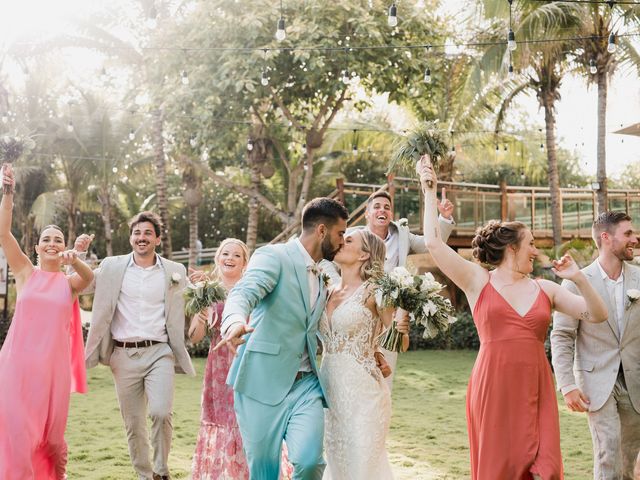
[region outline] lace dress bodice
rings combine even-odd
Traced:
[[[376,345],[375,341],[380,321],[365,304],[367,291],[364,283],[348,298],[333,310],[330,319],[325,311],[321,318],[319,328],[320,338],[323,344],[324,355],[342,354],[351,356],[371,374],[377,378],[381,373],[376,365],[374,356]]]

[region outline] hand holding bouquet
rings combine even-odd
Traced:
[[[226,299],[226,292],[221,282],[205,273],[197,282],[188,284],[184,291],[185,307],[185,315],[191,317],[206,309],[212,305]]]
[[[6,135],[4,136],[0,136],[0,163],[2,163],[4,168],[10,168],[14,161],[15,161],[24,153],[29,151],[34,148],[35,143],[30,137],[10,136]],[[8,194],[13,193],[13,186],[5,183],[3,186],[3,193]]]
[[[435,280],[431,273],[426,273],[422,275],[413,275],[405,267],[396,267],[391,273],[383,275],[373,280],[375,287],[375,297],[377,305],[382,308],[386,307],[401,308],[409,312],[410,322],[424,326],[423,338],[431,338],[448,329],[450,324],[456,321],[453,307],[450,301],[439,294],[444,286]],[[384,348],[391,351],[401,351],[402,335],[398,332],[394,321],[391,325],[379,338],[379,344]]]

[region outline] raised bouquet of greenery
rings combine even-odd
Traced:
[[[188,284],[184,291],[185,307],[185,316],[192,317],[216,303],[226,300],[226,291],[219,280],[206,276],[198,282]]]
[[[35,142],[30,137],[12,136],[4,135],[6,136],[0,136],[0,163],[5,164],[12,164],[24,153],[29,151],[34,148]],[[12,193],[12,187],[5,185],[3,187],[3,192],[6,194]]]
[[[399,168],[412,172],[415,171],[416,165],[423,155],[429,155],[435,171],[438,167],[439,161],[448,154],[449,148],[445,140],[445,134],[442,130],[438,128],[436,122],[425,122],[421,127],[408,133],[407,135],[398,139],[394,145],[394,152],[387,169],[387,174]]]
[[[433,338],[441,332],[448,330],[450,324],[454,323],[457,319],[453,316],[454,310],[450,301],[439,294],[445,286],[436,281],[431,273],[420,275],[411,274],[405,267],[396,267],[392,272],[373,279],[375,287],[375,299],[378,306],[383,308],[388,307],[401,308],[409,312],[410,322],[420,325],[424,327],[423,338]],[[401,352],[402,336],[396,329],[396,323],[394,320],[389,328],[381,334],[378,340],[380,345],[387,350]]]

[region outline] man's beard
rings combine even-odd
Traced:
[[[333,260],[339,249],[334,249],[334,248],[330,241],[330,237],[326,236],[321,245],[322,255],[324,259],[331,261]]]
[[[617,258],[622,261],[629,261],[633,260],[634,256],[633,255],[633,249],[631,254],[629,255],[627,254],[627,250],[628,246],[626,244],[624,247],[616,250],[614,250],[614,253]],[[631,246],[632,250],[635,246]]]

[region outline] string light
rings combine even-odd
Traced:
[[[357,139],[356,134],[357,130],[354,129],[353,132],[354,138],[352,148],[352,153],[354,157],[357,157],[358,156],[358,152]]]
[[[544,145],[545,144],[541,143],[539,149],[540,147],[540,151],[544,151]]]
[[[128,138],[129,136],[129,140],[133,141],[135,138],[135,132],[133,128],[132,128],[129,133]]]
[[[263,52],[263,57],[264,65],[262,71],[261,78],[260,82],[262,86],[267,86],[269,83],[269,79],[267,73],[267,64],[266,66],[267,59],[267,55],[268,49],[264,49]]]
[[[74,131],[74,126],[72,121],[69,121],[67,125],[67,130],[70,134],[71,133]]]
[[[189,79],[186,70],[182,70],[181,73],[181,83],[186,86],[189,85]]]
[[[589,63],[589,70],[591,74],[596,74],[598,70],[597,68],[596,61],[593,59],[591,59]]]
[[[614,53],[616,50],[616,36],[612,31],[609,36],[607,50],[610,53]]]
[[[252,139],[249,139],[247,143],[247,149],[248,151],[252,151],[254,148],[254,143]]]
[[[280,17],[277,23],[277,29],[275,35],[276,40],[279,42],[283,41],[286,37],[285,25],[285,21],[283,13],[283,9],[282,0],[281,0],[280,5]]]
[[[105,83],[107,82],[108,78],[107,72],[105,67],[103,67],[101,71],[101,73],[100,77],[102,82]]]
[[[398,24],[397,11],[397,7],[395,2],[394,1],[390,7],[389,6],[388,17],[388,26],[393,28],[397,26]]]
[[[512,80],[515,78],[515,74],[514,69],[512,64],[509,64],[508,71],[508,77],[511,81]]]
[[[195,135],[191,137],[189,141],[191,147],[194,148],[197,146],[197,139]]]
[[[515,40],[515,36],[514,32],[512,28],[512,4],[513,0],[508,0],[509,6],[509,28],[507,42],[507,47],[510,52],[517,50],[517,44]]]
[[[429,67],[428,66],[425,70],[424,75],[424,83],[429,84],[433,83],[432,82],[432,78],[431,71]]]

